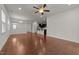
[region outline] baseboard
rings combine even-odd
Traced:
[[[65,37],[61,36],[52,35],[48,35],[48,36],[57,38],[63,40],[69,41],[77,43],[79,43],[79,41],[75,41]]]

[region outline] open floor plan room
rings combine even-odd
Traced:
[[[79,4],[70,4],[72,5],[64,4],[0,4],[0,55],[79,55],[79,35],[78,37],[79,33]]]

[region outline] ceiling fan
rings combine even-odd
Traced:
[[[49,12],[51,11],[46,9],[47,5],[45,4],[44,4],[39,7],[33,6],[33,8],[37,9],[37,11],[33,13],[41,13],[41,15],[44,15],[44,12]]]

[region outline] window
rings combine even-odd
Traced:
[[[6,23],[6,16],[3,10],[1,10],[1,15],[2,13],[1,18],[2,16],[2,22],[5,23]]]
[[[10,20],[8,18],[8,30],[10,30]]]
[[[2,24],[2,33],[6,32],[5,31],[5,28],[3,22]]]
[[[16,24],[13,24],[13,29],[16,29]]]
[[[2,26],[2,33],[6,32],[6,16],[3,10],[1,10],[1,14]]]

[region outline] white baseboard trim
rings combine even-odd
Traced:
[[[57,38],[62,40],[66,40],[69,41],[79,43],[79,41],[75,41],[68,38],[61,36],[63,37],[54,35],[48,35],[48,36]]]

